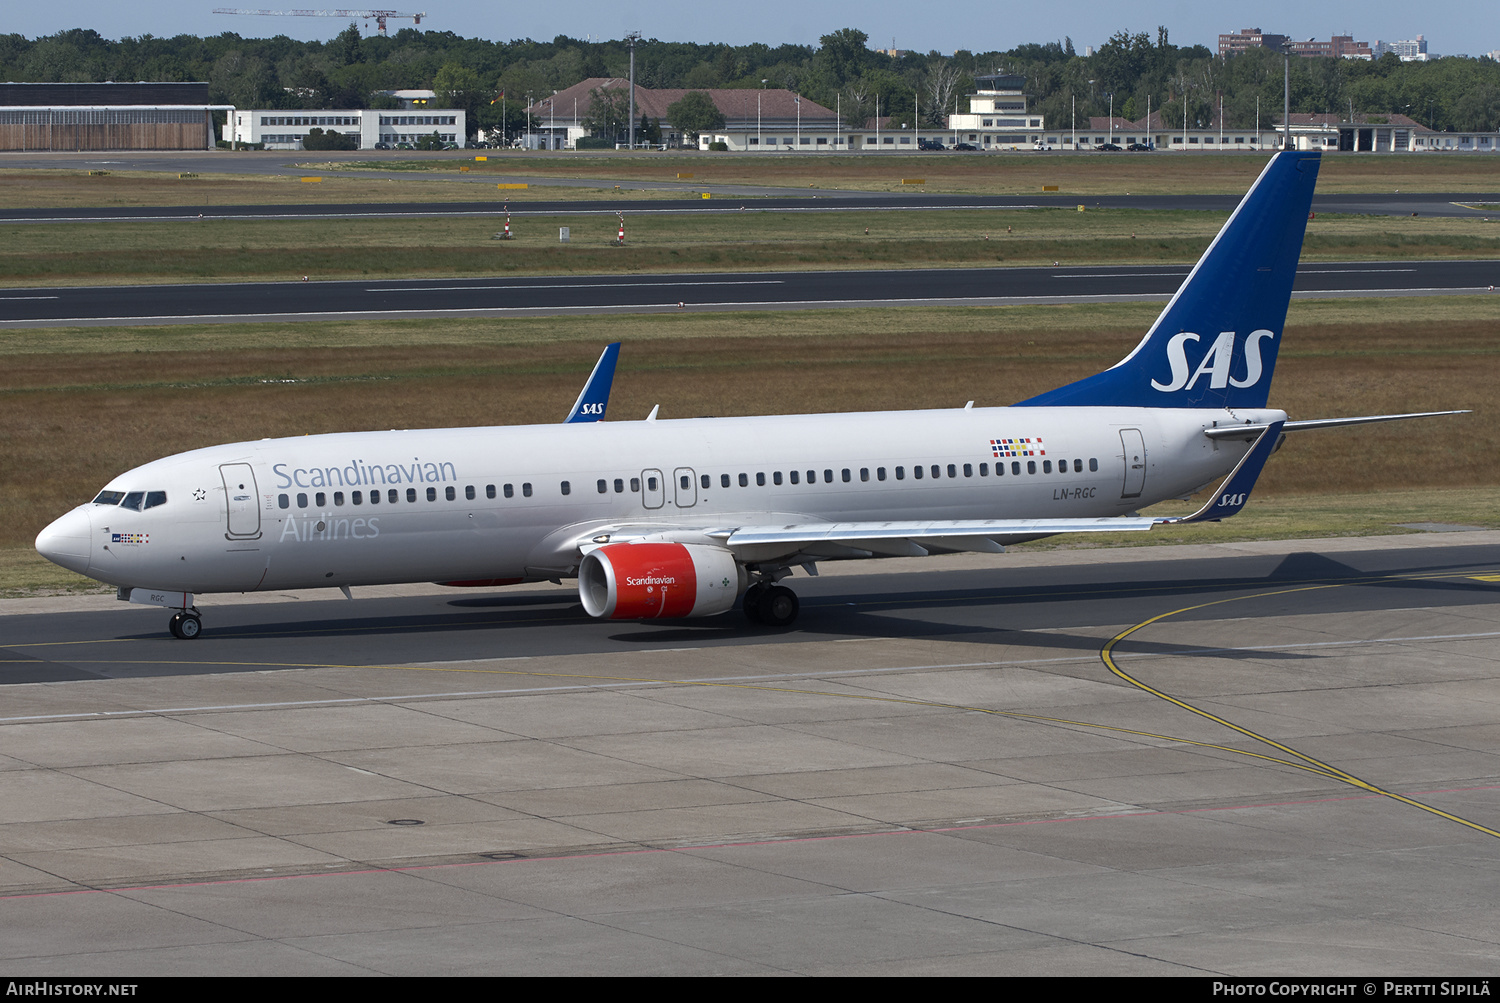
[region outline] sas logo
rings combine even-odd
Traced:
[[[112,533],[111,538],[111,543],[132,544],[144,544],[149,543],[149,534],[141,533]]]
[[[1187,344],[1201,342],[1197,333],[1183,332],[1172,337],[1168,343],[1166,352],[1171,371],[1171,381],[1165,384],[1152,379],[1151,386],[1160,392],[1171,393],[1186,389],[1192,390],[1201,377],[1208,375],[1211,389],[1222,389],[1228,386],[1243,388],[1255,385],[1263,375],[1262,342],[1276,337],[1271,330],[1260,329],[1251,333],[1244,341],[1245,374],[1243,379],[1233,379],[1230,374],[1235,345],[1235,331],[1221,332],[1190,374]]]
[[[1234,494],[1226,494],[1221,497],[1218,503],[1218,507],[1240,507],[1244,505],[1248,496],[1247,493],[1236,493]]]
[[[605,412],[605,403],[587,403],[582,406],[579,413],[582,415],[597,415],[602,416]]]
[[[1041,438],[1005,438],[989,440],[994,458],[1002,458],[1040,456],[1046,455]]]

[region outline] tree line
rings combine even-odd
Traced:
[[[1284,56],[1264,49],[1222,58],[1201,45],[1176,46],[1163,26],[1155,34],[1118,32],[1089,55],[1079,55],[1070,39],[984,52],[882,54],[869,48],[866,32],[844,27],[820,38],[820,45],[702,44],[651,39],[637,44],[636,81],[651,88],[786,88],[843,113],[851,127],[865,127],[876,114],[902,125],[937,126],[954,110],[965,112],[976,76],[998,72],[1023,76],[1032,111],[1044,115],[1049,129],[1067,129],[1109,112],[1133,120],[1159,110],[1167,121],[1207,128],[1222,106],[1226,127],[1247,128],[1271,122],[1282,109]],[[0,35],[0,79],[37,82],[208,81],[211,102],[272,109],[389,107],[382,90],[431,87],[444,105],[467,110],[471,128],[524,129],[525,105],[590,77],[627,77],[630,52],[623,40],[591,41],[560,35],[547,43],[528,39],[498,42],[412,28],[367,38],[353,23],[328,42],[237,35],[105,38],[90,29],[75,29],[31,40],[17,34]],[[1399,112],[1442,132],[1500,130],[1500,65],[1487,58],[1452,57],[1407,64],[1388,54],[1378,60],[1290,59],[1292,111],[1383,116]]]

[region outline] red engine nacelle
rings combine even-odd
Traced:
[[[743,590],[748,575],[728,550],[710,546],[669,543],[618,543],[601,547],[584,556],[578,575],[580,596],[585,610],[593,617],[616,619],[634,619],[707,616],[730,610]]]

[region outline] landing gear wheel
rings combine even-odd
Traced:
[[[184,611],[174,614],[169,622],[169,628],[174,637],[181,639],[189,640],[198,637],[202,630],[201,618],[197,613]]]
[[[790,626],[798,616],[800,605],[798,598],[792,590],[784,586],[777,585],[768,587],[759,598],[757,605],[759,615],[758,621],[766,625],[776,627]]]
[[[743,598],[742,609],[748,619],[754,623],[762,623],[761,606],[765,593],[770,586],[763,582],[757,582],[749,586]]]

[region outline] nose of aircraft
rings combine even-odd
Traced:
[[[54,563],[81,574],[86,573],[90,563],[91,523],[87,509],[78,508],[62,516],[43,529],[36,539],[36,548],[39,554]]]

